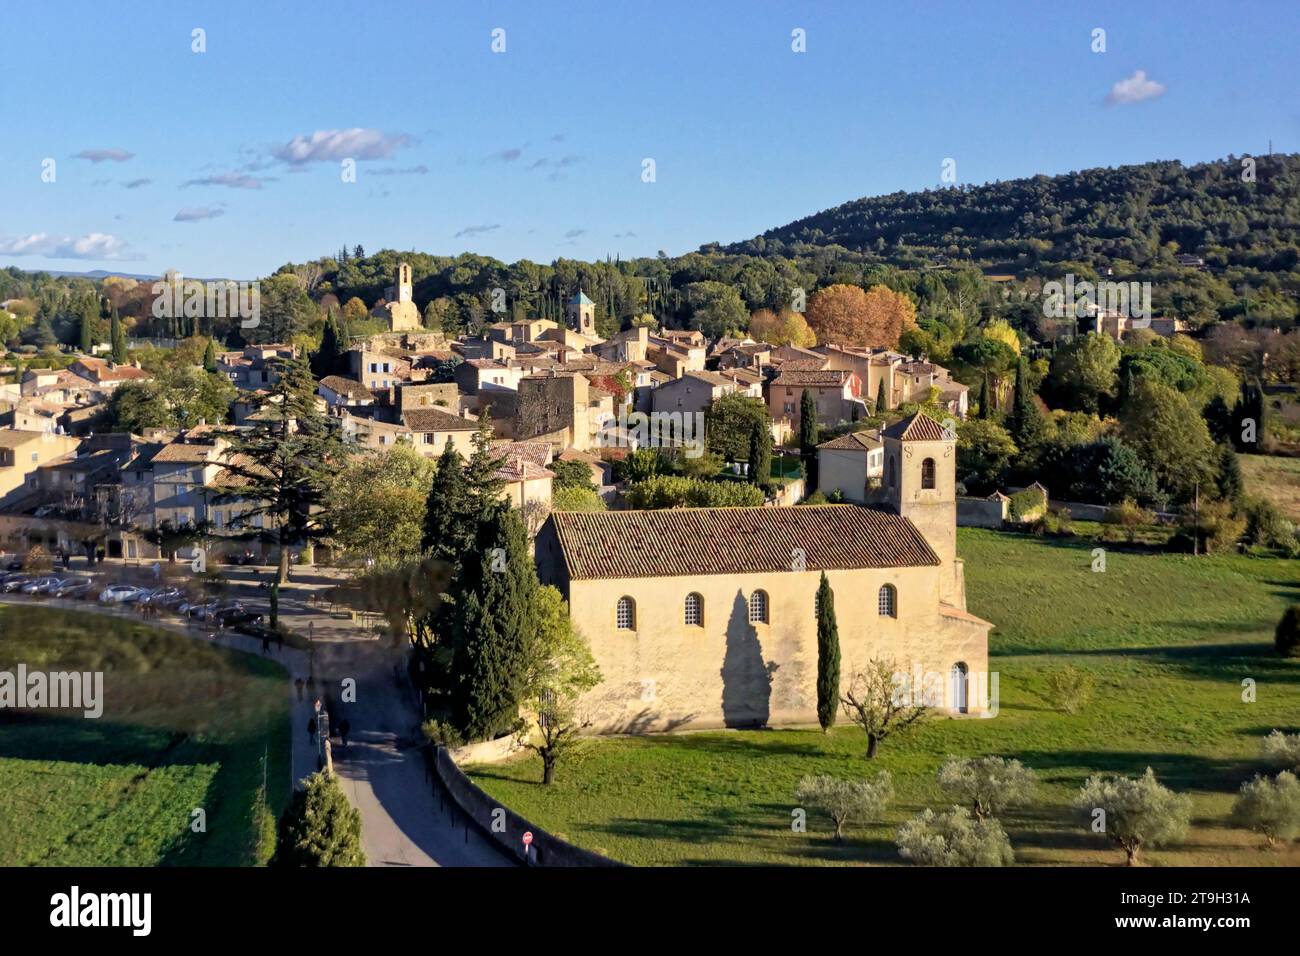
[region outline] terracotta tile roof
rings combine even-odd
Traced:
[[[339,395],[361,400],[373,400],[373,393],[360,382],[340,376],[331,375],[321,379],[319,385],[329,389]]]
[[[939,558],[907,518],[853,505],[709,508],[595,512],[557,512],[551,516],[570,576],[573,580],[684,576],[789,571],[795,548],[803,550],[808,570],[925,566],[939,565]]]
[[[943,441],[952,440],[952,436],[947,433],[943,426],[926,415],[918,412],[897,422],[885,429],[884,436],[904,441]]]
[[[774,381],[775,385],[812,387],[817,386],[829,386],[833,387],[842,386],[853,373],[847,370],[813,369],[790,368],[793,363],[789,362],[782,365],[780,373]]]
[[[521,458],[543,467],[552,460],[552,446],[550,442],[542,441],[511,441],[507,439],[494,441],[490,444],[494,455],[503,456],[509,459]]]
[[[402,413],[403,422],[412,432],[467,431],[477,430],[477,422],[434,408],[422,408],[409,408]]]
[[[874,449],[882,447],[879,431],[870,429],[846,434],[818,445],[818,449],[837,449],[860,450]]]
[[[36,440],[41,439],[45,432],[31,430],[7,429],[0,429],[0,448],[7,448],[12,449]]]
[[[495,475],[498,479],[510,482],[543,479],[554,475],[549,469],[520,457],[507,459],[501,467],[496,470]]]
[[[194,463],[206,463],[212,460],[211,456],[215,455],[218,450],[215,445],[203,444],[190,444],[175,442],[164,446],[153,458],[153,462]]]

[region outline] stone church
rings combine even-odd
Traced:
[[[816,723],[817,630],[816,595],[823,570],[833,590],[841,651],[841,689],[872,658],[888,660],[911,677],[910,692],[947,712],[980,713],[987,703],[987,637],[992,625],[966,611],[963,564],[956,554],[955,439],[936,422],[918,413],[884,430],[883,503],[870,507],[847,505],[553,513],[536,539],[536,556],[542,581],[558,586],[568,601],[573,622],[588,639],[603,680],[580,704],[595,733],[621,733],[690,728],[775,726]]]
[[[386,288],[384,296],[371,311],[371,315],[387,322],[390,332],[415,331],[422,329],[422,317],[413,300],[413,288],[410,265],[404,262],[398,264],[395,284]]]

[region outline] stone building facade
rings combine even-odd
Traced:
[[[595,733],[621,733],[693,728],[789,725],[815,723],[817,658],[816,593],[824,570],[834,594],[842,657],[842,687],[873,659],[891,661],[897,672],[913,676],[912,692],[932,694],[928,702],[950,711],[978,713],[986,708],[988,623],[966,611],[963,566],[955,554],[954,440],[933,421],[916,415],[885,435],[886,457],[894,455],[894,485],[881,506],[838,505],[552,514],[536,540],[539,575],[565,593],[573,622],[589,640],[603,680],[580,704]]]

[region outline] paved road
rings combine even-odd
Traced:
[[[418,716],[408,688],[398,682],[394,666],[401,655],[373,639],[356,636],[359,632],[285,594],[281,599],[282,612],[300,630],[311,620],[316,637],[314,663],[307,652],[288,648],[270,653],[289,669],[292,723],[293,775],[295,782],[317,770],[316,748],[305,729],[315,710],[310,692],[299,703],[292,679],[314,677],[320,695],[330,697],[336,723],[347,718],[351,728],[346,748],[335,736],[333,746],[334,767],[351,802],[361,811],[363,844],[370,866],[508,866],[516,863],[471,826],[428,776],[423,755],[417,746]],[[164,618],[148,622],[249,653],[261,654],[261,640],[226,632],[217,633]],[[137,617],[132,611],[116,611],[92,601],[41,601],[86,612]],[[356,702],[344,702],[342,688],[345,677],[356,681]],[[37,599],[3,594],[0,599],[14,603],[33,603]]]

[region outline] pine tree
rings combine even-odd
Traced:
[[[767,485],[771,478],[772,452],[772,436],[766,425],[766,416],[757,419],[752,423],[749,448],[749,482],[760,487]]]
[[[244,520],[257,516],[270,519],[270,526],[278,537],[279,565],[276,581],[281,584],[289,578],[289,552],[294,545],[303,546],[329,535],[329,514],[326,509],[327,491],[345,450],[333,423],[316,407],[316,382],[304,357],[279,362],[279,377],[259,401],[255,426],[233,438],[226,468],[241,481],[237,494],[246,505]]]
[[[840,647],[834,607],[834,595],[826,575],[822,571],[817,597],[818,668],[817,685],[817,708],[819,722],[824,732],[834,725],[839,704],[840,674]]]
[[[455,602],[452,617],[453,673],[455,680],[452,697],[453,723],[471,740],[491,739],[517,726],[530,652],[537,633],[536,600],[539,585],[529,547],[527,531],[516,510],[499,501],[478,525],[472,553],[465,561],[453,591]]]
[[[126,364],[128,360],[128,349],[126,336],[116,305],[112,310],[110,332],[112,361],[117,364]]]
[[[215,339],[210,338],[206,344],[203,360],[203,366],[205,370],[210,373],[215,373],[217,370],[216,358]]]
[[[288,867],[361,867],[367,864],[361,840],[361,816],[358,810],[352,807],[334,775],[327,771],[321,771],[308,778],[306,788],[295,792],[281,819],[277,849],[270,865]]]
[[[811,493],[817,488],[817,452],[816,447],[818,439],[817,406],[812,391],[805,388],[801,396],[799,436],[801,457],[803,461],[807,493]]]

